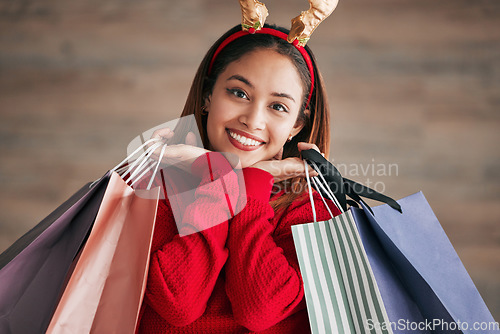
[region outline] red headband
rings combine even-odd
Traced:
[[[275,36],[287,41],[287,34],[275,29],[269,28],[261,28],[259,31],[252,28],[248,31],[244,31],[244,30],[236,32],[226,38],[219,46],[216,50],[211,60],[209,67],[208,73],[210,74],[211,71],[216,58],[219,54],[228,44],[237,39],[243,36],[251,34],[258,33],[266,34]],[[314,87],[314,76],[313,65],[310,57],[308,53],[304,47],[298,45],[298,41],[296,38],[292,43],[301,54],[305,61],[309,70],[311,79],[311,85],[307,101],[306,108],[308,107],[311,99]]]

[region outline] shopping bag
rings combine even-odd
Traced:
[[[332,218],[330,221],[317,222],[309,175],[306,168],[306,175],[313,214],[313,223],[292,226],[292,233],[304,284],[304,288],[307,307],[312,333],[371,333],[365,329],[368,323],[388,323],[389,321],[376,281],[350,211],[344,212],[343,207],[333,193],[317,179],[313,178],[313,182],[318,190],[322,189],[325,193],[335,204],[342,214],[334,217],[323,197],[324,203]],[[377,329],[374,333],[388,334],[393,333],[391,327],[381,329]]]
[[[150,252],[158,201],[159,189],[149,190],[135,190],[126,184],[117,173],[113,172],[93,227],[48,328],[47,333],[134,333],[145,288]],[[141,191],[149,192],[142,196]]]
[[[421,313],[418,306],[410,295],[379,241],[368,221],[364,210],[353,207],[349,209],[356,224],[361,239],[379,288],[388,316],[389,320],[393,322],[394,333],[417,333],[409,327],[419,324],[420,328],[417,332],[423,334],[432,333],[429,329],[424,327],[425,321]],[[385,325],[371,322],[366,324],[367,329],[377,326]]]
[[[325,194],[342,210],[346,208],[346,195],[352,199],[356,205],[361,205],[362,209],[353,207],[329,221],[302,225],[292,227],[300,268],[303,275],[306,297],[312,332],[317,333],[341,332],[353,333],[498,333],[498,327],[487,308],[436,218],[422,194],[418,193],[397,202],[353,181],[341,178],[335,168],[327,165],[328,161],[315,152],[302,152],[309,163],[320,173],[320,177],[313,181],[315,188],[321,195]],[[370,208],[361,200],[360,195],[385,202],[382,206]],[[382,317],[370,307],[371,299],[381,301]],[[357,255],[348,255],[355,249],[356,239],[359,246],[360,261],[356,261]],[[330,185],[321,174],[333,169],[338,175],[329,172]],[[366,283],[365,277],[373,282],[373,289],[368,292],[361,289],[372,286]],[[345,243],[349,230],[353,235],[353,241]],[[334,191],[344,195],[334,196]],[[361,273],[366,264],[366,274]],[[311,195],[311,207],[315,208]],[[371,298],[370,294],[380,298]],[[323,165],[322,171],[318,166]]]
[[[94,221],[110,176],[106,174],[90,188],[82,189],[70,199],[11,247],[3,259],[7,262],[0,272],[0,333],[43,333],[47,327],[54,311],[68,272]]]
[[[428,329],[434,333],[500,333],[496,323],[437,219],[421,191],[398,201],[402,208],[402,215],[386,205],[377,206],[372,208],[373,213],[367,209],[366,203],[360,202],[364,210],[356,209],[355,219],[359,229],[366,234],[369,225],[372,230],[370,234],[376,237],[406,290],[420,311],[424,321],[416,324],[407,320],[401,311],[401,306],[394,302],[394,294],[389,285],[381,289],[383,298],[394,321],[399,321],[399,328],[407,330],[412,326]],[[383,276],[379,275],[378,281],[383,282]]]
[[[79,200],[89,192],[91,183],[87,183],[67,200],[29,231],[16,241],[0,255],[0,270],[19,254],[23,250],[30,244],[44,231]]]
[[[371,333],[365,330],[366,325],[370,323],[388,323],[388,319],[380,293],[359,236],[356,231],[352,214],[348,211],[328,221],[318,222],[292,226],[292,232],[305,288],[305,295],[312,333]],[[391,327],[375,333],[392,333]]]

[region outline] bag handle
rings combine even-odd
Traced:
[[[152,138],[142,144],[135,151],[128,156],[122,161],[118,164],[112,169],[111,168],[111,172],[116,171],[122,170],[128,167],[124,164],[128,161],[132,160],[133,157],[142,150],[146,147],[151,143],[160,141],[162,139],[158,138]]]
[[[312,164],[313,169],[318,173],[319,177],[318,179],[318,176],[312,178],[313,183],[315,184],[315,188],[317,189],[321,188],[321,189],[326,195],[329,199],[333,201],[337,208],[343,213],[344,211],[338,200],[329,187],[327,181],[326,181],[317,165],[313,162],[311,162]],[[320,195],[322,196],[321,192]]]
[[[312,193],[311,186],[311,179],[314,184],[316,189],[321,188],[327,195],[335,204],[338,209],[343,213],[344,212],[340,206],[338,201],[328,188],[327,184],[323,185],[322,182],[327,182],[322,177],[320,181],[320,179],[316,177],[310,177],[309,174],[307,162],[304,159],[304,164],[307,184],[308,188],[308,192],[312,210],[313,216],[313,221],[317,223],[315,206]],[[335,218],[324,198],[322,193],[318,191],[319,194],[332,219]]]
[[[147,187],[147,190],[150,190],[153,182],[157,173],[165,152],[166,147],[167,149],[167,144],[164,144],[162,148],[161,153],[158,159],[154,172],[153,172]]]
[[[144,151],[129,167],[127,171],[123,174],[125,175],[129,174],[129,178],[125,181],[127,183],[133,180],[138,175],[140,171],[142,171],[149,161],[150,156],[154,153],[155,150],[162,146],[162,144],[163,143],[157,142],[151,146]]]
[[[316,169],[319,174],[324,176],[325,183],[338,200],[341,207],[346,212],[348,200],[347,200],[346,196],[350,197],[355,203],[359,204],[362,202],[371,210],[367,204],[363,201],[361,197],[367,198],[388,204],[392,208],[402,213],[401,207],[395,200],[372,189],[361,184],[346,178],[343,178],[337,168],[321,155],[320,153],[313,149],[301,151],[301,154],[304,160]],[[322,189],[318,187],[317,191],[321,193]]]
[[[304,159],[304,163],[306,178],[308,188],[308,192],[312,210],[313,216],[313,220],[315,224],[317,222],[316,217],[316,212],[313,197],[311,187],[311,185],[309,173],[309,169],[306,161]]]

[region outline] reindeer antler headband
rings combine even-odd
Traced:
[[[264,28],[264,24],[265,20],[268,15],[268,11],[265,5],[257,0],[239,0],[242,12],[242,31],[239,31],[227,37],[219,46],[215,52],[210,63],[208,72],[210,73],[214,62],[217,56],[228,44],[242,36],[250,34],[260,33],[272,35],[283,39],[293,44],[302,55],[308,67],[311,78],[311,85],[306,106],[308,106],[311,99],[314,87],[314,72],[312,62],[308,52],[303,48],[318,25],[331,14],[338,4],[338,0],[308,0],[310,4],[309,10],[301,12],[301,14],[291,20],[292,25],[288,35],[278,30],[270,28]]]
[[[298,46],[305,46],[311,35],[321,22],[327,18],[334,10],[338,4],[338,0],[309,0],[310,8],[291,20],[292,25],[287,40],[291,43],[298,39]],[[264,4],[256,0],[239,0],[242,12],[242,24],[243,30],[246,30],[252,33],[261,29],[264,25],[265,20],[268,15],[268,11]]]

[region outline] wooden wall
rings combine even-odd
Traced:
[[[315,52],[326,82],[332,107],[332,159],[347,176],[373,186],[396,198],[423,191],[496,319],[500,320],[500,141],[500,1],[432,0],[341,0],[334,14],[316,30],[309,44]],[[178,116],[197,66],[209,46],[228,28],[240,22],[238,2],[193,0],[173,1],[84,0],[80,1],[46,0],[0,0],[0,252],[6,248],[87,181],[96,179],[125,156],[128,142],[141,132]],[[290,19],[309,6],[304,0],[267,0],[270,15],[268,21],[288,26]]]

